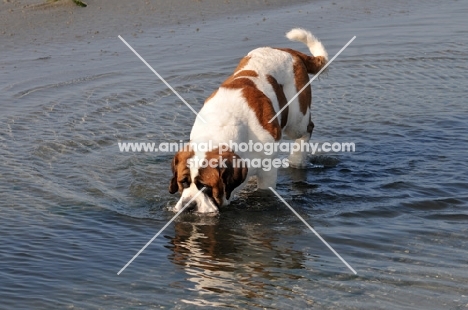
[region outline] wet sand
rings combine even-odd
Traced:
[[[126,0],[98,1],[86,1],[88,7],[79,7],[70,0],[49,1],[43,0],[4,0],[0,5],[0,38],[3,42],[4,47],[17,47],[23,44],[39,45],[49,42],[89,41],[107,37],[114,37],[116,32],[125,35],[131,34],[135,36],[142,33],[147,29],[161,26],[166,27],[172,25],[189,25],[193,22],[199,22],[210,18],[271,9],[290,5],[292,1],[282,0],[219,1],[215,0],[174,0],[170,1],[160,0],[155,1],[143,0],[130,1]],[[294,1],[296,5],[307,1]]]

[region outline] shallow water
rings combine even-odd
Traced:
[[[314,164],[307,170],[281,169],[277,190],[358,272],[356,277],[274,196],[247,191],[218,217],[181,216],[120,275],[116,274],[174,214],[166,210],[178,200],[167,192],[172,153],[119,153],[118,141],[171,142],[188,139],[194,116],[116,36],[87,44],[82,42],[48,43],[35,49],[14,49],[0,60],[0,75],[2,108],[0,134],[0,195],[2,203],[0,258],[0,308],[165,308],[188,309],[201,306],[259,309],[311,308],[344,309],[459,309],[468,307],[467,234],[468,230],[466,142],[468,108],[466,101],[468,27],[464,19],[468,10],[462,0],[444,5],[433,1],[389,4],[353,0],[344,5],[321,2],[211,20],[200,23],[145,30],[144,34],[124,37],[197,111],[207,96],[227,77],[244,54],[258,46],[280,46],[306,50],[297,43],[288,42],[281,34],[298,24],[315,32],[332,56],[354,35],[358,37],[333,63],[327,75],[313,82],[314,141],[356,142],[356,152],[312,157]]]

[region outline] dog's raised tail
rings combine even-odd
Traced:
[[[314,57],[320,56],[324,57],[327,62],[328,60],[328,55],[323,45],[311,32],[301,28],[294,28],[287,33],[286,36],[289,40],[294,41],[302,42],[307,46]]]

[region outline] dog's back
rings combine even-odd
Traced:
[[[237,90],[241,92],[240,96],[245,100],[250,109],[255,112],[257,120],[266,131],[277,141],[281,138],[283,132],[291,138],[296,139],[304,135],[308,127],[311,131],[310,113],[311,97],[311,86],[303,88],[309,81],[309,74],[316,74],[324,67],[328,60],[328,55],[321,42],[316,39],[310,32],[300,28],[296,28],[285,34],[290,40],[304,43],[314,55],[308,55],[289,48],[276,48],[266,47],[258,48],[252,51],[240,61],[233,74],[205,101],[205,105],[201,112],[205,109],[210,110],[226,109],[231,111],[229,103],[233,101],[233,109],[240,109],[241,105],[236,100],[232,100],[228,97],[238,97],[238,92],[228,93]],[[293,98],[294,99],[282,112],[276,120],[270,121],[276,114],[280,110]]]

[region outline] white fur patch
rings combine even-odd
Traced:
[[[295,28],[291,30],[286,34],[287,38],[292,41],[296,41],[304,43],[309,49],[313,56],[318,57],[316,56],[321,56],[325,57],[328,62],[328,55],[323,45],[311,32],[301,28]]]

